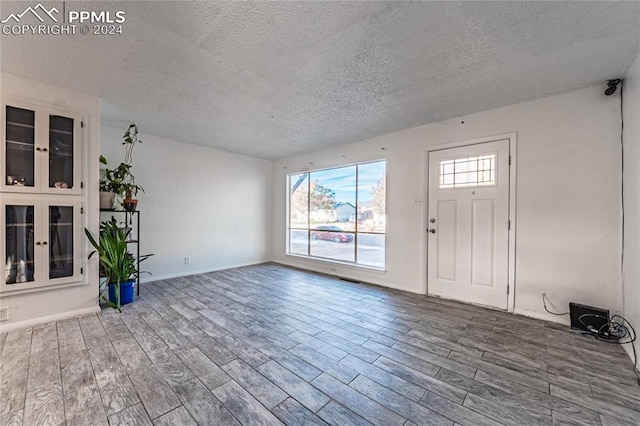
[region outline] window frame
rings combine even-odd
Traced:
[[[476,188],[489,188],[497,186],[498,176],[497,164],[498,158],[498,153],[494,151],[469,157],[456,157],[440,161],[438,169],[438,190],[454,190]],[[470,158],[474,158],[478,161],[482,161],[489,160],[492,167],[488,169],[461,172],[458,174],[463,174],[476,173],[476,182],[468,182],[465,184],[457,184],[455,180],[456,175],[455,166],[456,162],[464,159],[466,160]],[[489,181],[481,181],[479,178],[479,172],[487,171],[491,173],[493,178]],[[454,169],[454,173],[443,173],[443,163],[448,162],[453,163]],[[449,184],[445,184],[443,181],[443,176],[450,175],[453,177],[453,183]],[[481,159],[481,157],[489,157],[491,158]]]
[[[387,158],[378,159],[346,164],[331,167],[312,169],[295,172],[287,173],[286,178],[286,189],[287,193],[286,204],[287,208],[286,217],[286,236],[285,255],[320,261],[330,263],[335,263],[360,269],[368,269],[381,272],[386,272],[387,197],[386,189],[387,175]],[[311,199],[310,195],[311,187],[311,177],[313,173],[351,167],[355,167],[355,205],[356,213],[355,227],[353,231],[341,231],[345,234],[353,234],[353,242],[354,246],[353,261],[336,259],[324,256],[316,255],[311,254],[311,233],[313,230],[311,224]],[[384,207],[384,215],[385,221],[384,232],[360,231],[358,220],[359,196],[359,167],[368,164],[379,163],[384,161],[384,176],[385,182]],[[308,183],[307,194],[307,223],[306,228],[296,227],[292,226],[292,208],[291,197],[292,177],[302,175],[307,174],[306,179]],[[358,263],[358,234],[383,236],[384,240],[383,250],[384,250],[382,267],[369,264]],[[306,232],[306,254],[291,252],[291,235],[292,231],[297,231]]]

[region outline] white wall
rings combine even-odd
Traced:
[[[141,212],[141,252],[156,254],[144,263],[142,269],[153,273],[140,278],[144,282],[175,276],[192,274],[268,261],[271,217],[271,162],[269,161],[148,135],[140,133],[140,139],[144,142],[134,147],[133,171],[137,182],[144,187],[146,193],[138,193],[138,208]],[[122,136],[129,124],[124,124],[119,128],[102,125],[101,130],[101,153],[108,159],[108,167],[115,168],[124,158]],[[186,256],[192,257],[190,266],[183,263]]]
[[[98,275],[96,262],[90,262],[85,275],[85,285],[62,288],[54,288],[27,294],[1,296],[0,307],[10,307],[10,320],[0,324],[1,331],[66,317],[98,310]],[[98,157],[100,116],[99,112],[99,98],[5,73],[0,73],[0,95],[27,100],[46,105],[79,111],[83,114],[86,126],[83,131],[85,158],[93,159]],[[98,192],[86,190],[84,201],[86,225],[96,232],[98,228]],[[83,165],[83,182],[96,182],[98,178],[98,168],[97,161],[85,161]],[[86,258],[88,248],[85,243],[81,255]],[[4,233],[0,243],[4,244]]]
[[[426,182],[424,176],[426,147],[517,131],[517,179],[515,312],[557,321],[569,321],[566,317],[555,317],[544,313],[540,294],[545,291],[558,309],[568,308],[568,302],[573,301],[621,311],[620,256],[621,251],[619,110],[618,98],[603,96],[603,86],[598,86],[405,130],[328,150],[287,158],[274,162],[273,190],[273,260],[282,263],[419,293],[424,292],[426,280],[426,245],[423,207],[414,207],[414,197],[426,197]],[[387,158],[387,243],[386,274],[304,259],[285,255],[286,233],[286,174],[308,169],[311,160],[314,169],[374,159]]]
[[[625,219],[624,224],[624,261],[623,278],[624,304],[623,315],[635,328],[640,333],[640,56],[637,56],[625,77],[624,86],[624,189]],[[636,352],[640,355],[640,342],[636,341]],[[626,350],[631,351],[629,345],[625,345]]]

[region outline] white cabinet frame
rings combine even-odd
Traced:
[[[2,233],[5,237],[0,246],[0,257],[4,264],[7,260],[6,245],[6,206],[34,206],[34,241],[38,244],[34,246],[34,280],[29,282],[6,284],[6,274],[0,275],[0,294],[7,294],[54,286],[81,282],[86,261],[82,255],[85,246],[83,242],[83,219],[82,215],[83,207],[81,200],[65,197],[44,197],[36,199],[22,194],[11,195],[3,194],[0,206],[0,227]],[[49,220],[49,210],[50,206],[67,207],[73,207],[73,266],[72,275],[58,278],[49,278],[50,252],[51,242],[49,236],[50,225]]]
[[[82,115],[76,112],[58,108],[44,106],[21,100],[7,98],[2,101],[1,139],[0,160],[4,172],[0,182],[0,191],[14,193],[40,193],[62,195],[81,195],[84,184],[82,174]],[[34,186],[8,185],[6,177],[7,153],[7,121],[6,114],[7,106],[34,111],[35,118],[34,131]],[[49,120],[52,115],[64,117],[73,119],[73,188],[61,188],[49,188],[49,157],[50,153]]]

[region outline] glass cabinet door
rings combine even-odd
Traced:
[[[35,111],[7,105],[5,107],[5,152],[6,172],[4,176],[6,187],[34,187],[35,183],[35,135],[36,115]]]
[[[48,206],[49,224],[48,236],[49,264],[49,270],[48,279],[54,279],[66,277],[70,277],[74,275],[74,206]]]
[[[35,227],[35,206],[31,205],[8,205],[5,205],[5,232],[6,238],[5,253],[6,257],[5,274],[5,284],[10,285],[32,282],[36,279],[34,251]]]
[[[61,189],[74,188],[74,156],[75,152],[74,127],[74,119],[60,115],[48,114],[49,135],[48,158],[48,187]]]

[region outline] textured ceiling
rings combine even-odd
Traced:
[[[138,123],[143,132],[265,158],[275,158],[335,146],[410,127],[592,85],[624,74],[639,51],[640,27],[640,2],[253,2],[66,2],[67,9],[126,11],[122,36],[1,36],[1,70],[100,96],[102,121],[123,127],[132,120]],[[0,14],[3,18],[31,3],[1,1]]]

